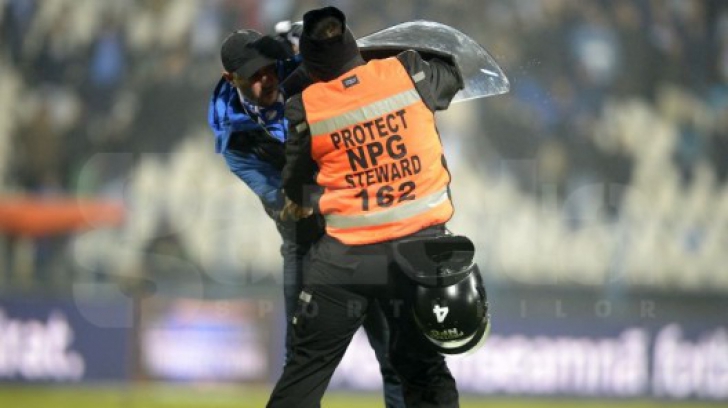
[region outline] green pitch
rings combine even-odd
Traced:
[[[94,387],[43,387],[37,386],[21,387],[4,384],[0,386],[0,407],[15,408],[219,408],[263,408],[267,399],[269,388],[229,387],[182,386]],[[609,401],[577,400],[541,400],[526,398],[496,398],[464,395],[461,399],[461,408],[611,408],[618,405],[629,408],[717,408],[721,403],[667,403],[663,401],[631,401],[613,400]],[[323,402],[323,408],[378,408],[383,406],[382,399],[378,394],[329,392]]]

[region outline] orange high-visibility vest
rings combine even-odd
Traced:
[[[413,84],[425,78],[424,72],[410,76],[396,57],[380,60],[373,60],[331,81],[311,85],[302,94],[307,123],[298,125],[300,131],[310,127],[312,156],[319,166],[317,183],[325,188],[318,206],[326,220],[328,234],[349,245],[361,245],[385,241],[409,235],[430,226],[444,223],[452,217],[453,209],[448,188],[450,176],[445,166],[442,147],[435,125],[434,113],[424,104]]]

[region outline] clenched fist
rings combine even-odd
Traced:
[[[307,218],[313,214],[313,209],[306,207],[302,207],[293,202],[286,197],[284,206],[280,213],[280,217],[282,221],[289,221],[287,220],[297,221],[303,218]]]

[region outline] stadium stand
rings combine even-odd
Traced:
[[[447,1],[409,0],[393,2],[336,1],[338,6],[358,14],[353,32],[362,35],[405,20],[428,19],[450,24],[484,44],[501,64],[513,83],[510,95],[456,105],[443,115],[442,134],[456,180],[452,187],[457,210],[450,228],[473,238],[479,249],[479,263],[489,279],[528,284],[623,285],[671,290],[728,292],[728,276],[722,268],[728,261],[728,102],[728,4],[718,0],[662,1],[658,0],[574,1],[487,0]],[[0,194],[9,196],[20,194],[88,196],[121,200],[128,210],[125,224],[35,241],[33,260],[39,285],[59,284],[51,275],[121,277],[149,273],[149,256],[164,254],[180,260],[220,283],[248,279],[258,271],[278,271],[278,237],[253,195],[240,188],[213,151],[212,137],[205,128],[206,101],[221,69],[217,59],[219,42],[230,29],[246,26],[265,31],[281,18],[294,18],[318,2],[277,1],[278,9],[253,1],[87,0],[0,0],[0,104],[9,114],[0,115]],[[17,237],[3,236],[3,252],[12,258]]]

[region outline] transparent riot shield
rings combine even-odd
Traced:
[[[479,44],[467,35],[448,25],[429,21],[413,21],[399,24],[360,38],[357,42],[365,59],[380,58],[394,55],[406,49],[413,49],[420,52],[427,59],[434,56],[451,59],[457,65],[463,77],[465,87],[454,97],[453,102],[457,102],[507,93],[510,87],[508,79],[492,56]]]

